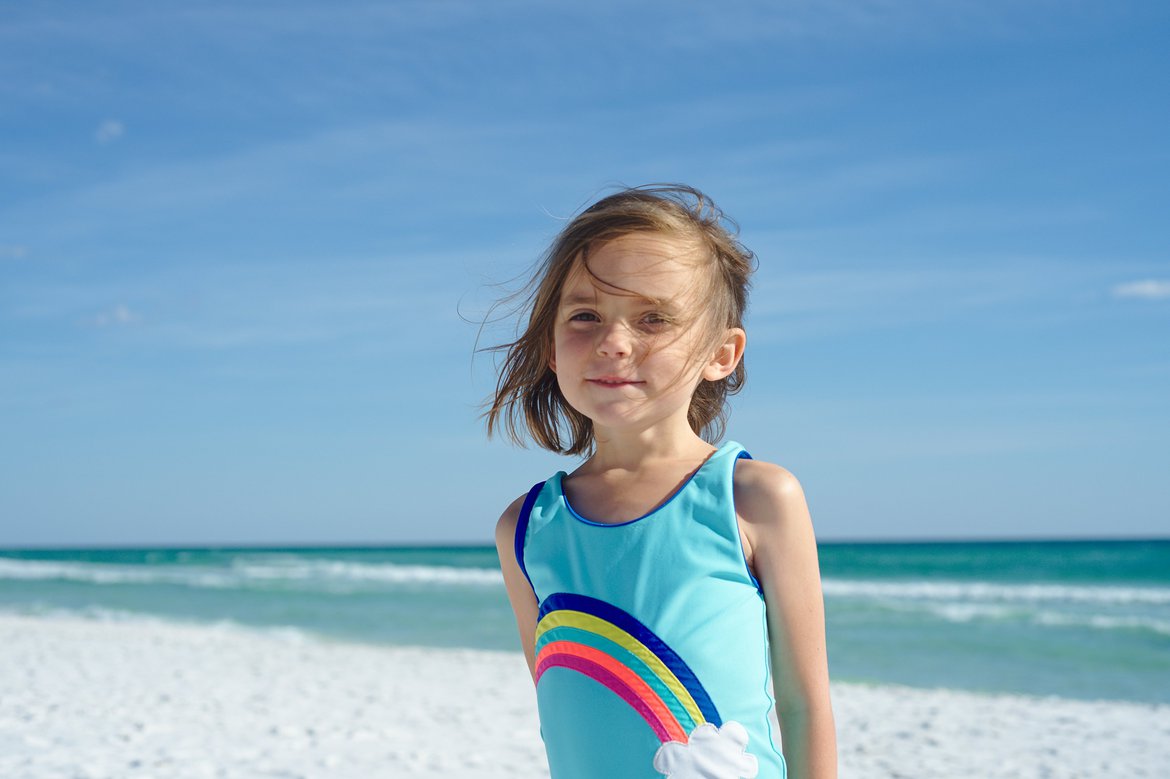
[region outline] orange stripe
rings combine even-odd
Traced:
[[[560,640],[550,642],[542,648],[536,659],[538,667],[542,660],[552,655],[563,654],[578,656],[598,664],[623,681],[654,713],[660,720],[672,740],[687,743],[687,736],[677,718],[654,690],[633,671],[609,655],[589,646],[576,642]]]

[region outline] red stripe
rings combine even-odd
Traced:
[[[536,674],[537,682],[549,667],[564,667],[581,673],[602,684],[620,696],[639,712],[663,742],[670,741],[687,742],[687,736],[677,719],[655,691],[633,671],[610,656],[594,648],[580,643],[568,641],[552,641],[543,647],[536,659]]]

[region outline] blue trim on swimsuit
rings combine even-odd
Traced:
[[[545,482],[539,482],[532,487],[526,496],[518,518],[514,540],[514,553],[519,567],[536,596],[535,588],[529,575],[524,562],[524,542],[532,509]]]

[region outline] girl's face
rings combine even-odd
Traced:
[[[702,309],[696,275],[701,272],[693,245],[656,233],[636,233],[614,239],[593,252],[588,261],[588,271],[581,267],[570,274],[563,287],[554,328],[554,347],[550,367],[556,373],[559,387],[570,406],[593,421],[596,431],[644,429],[664,421],[684,424],[694,389],[703,378],[720,379],[727,373],[712,372],[709,356],[695,353],[703,345],[705,319],[695,314]]]

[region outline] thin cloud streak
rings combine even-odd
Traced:
[[[752,337],[757,340],[799,340],[885,328],[962,321],[989,311],[997,311],[997,322],[1007,316],[1030,318],[1038,311],[1063,310],[1072,320],[1089,321],[1094,315],[1092,308],[1084,306],[1096,296],[1100,278],[1116,273],[1116,266],[1105,261],[1069,263],[1053,259],[1026,259],[1007,257],[945,257],[919,267],[850,267],[807,271],[811,261],[801,262],[802,267],[770,267],[756,285],[749,314]]]
[[[125,125],[120,121],[111,119],[107,119],[100,124],[95,131],[94,137],[97,142],[102,145],[107,145],[122,138],[125,133]]]
[[[124,304],[118,304],[107,310],[100,312],[89,320],[88,324],[94,327],[101,328],[135,325],[142,321],[142,317]]]
[[[1119,298],[1130,298],[1148,300],[1163,300],[1170,299],[1170,280],[1147,279],[1115,285],[1112,289],[1112,296]]]
[[[350,258],[328,254],[280,262],[231,262],[209,257],[184,265],[161,265],[146,272],[86,284],[71,280],[22,281],[13,291],[12,303],[0,310],[0,321],[21,329],[23,343],[36,344],[59,337],[61,324],[74,321],[97,330],[136,325],[135,347],[154,353],[210,352],[328,346],[337,358],[353,354],[415,353],[433,347],[434,340],[465,345],[469,355],[475,327],[462,318],[457,297],[450,292],[450,281],[463,275],[467,293],[489,294],[461,265],[471,263],[482,267],[497,254],[483,249],[479,254],[420,253]],[[86,314],[111,298],[132,302],[101,308],[97,315]]]

